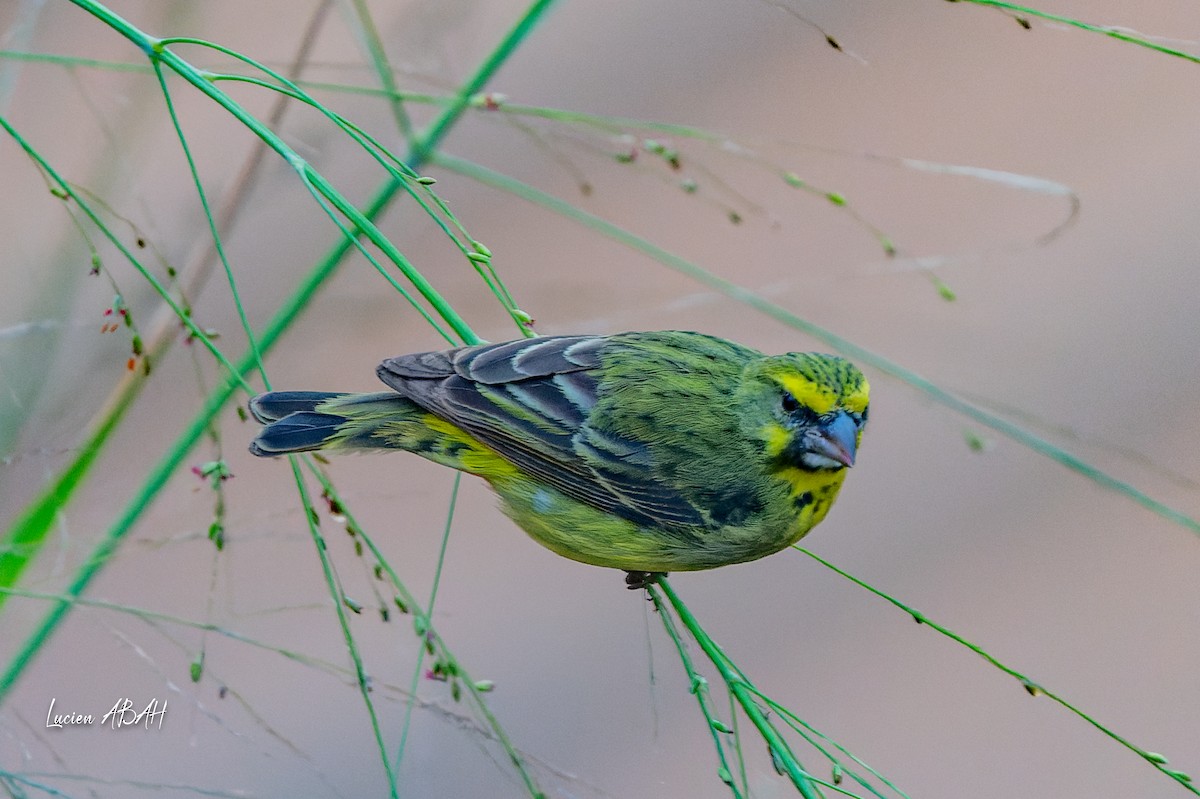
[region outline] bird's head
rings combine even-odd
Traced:
[[[868,382],[858,368],[845,359],[836,356],[812,353],[789,353],[755,360],[746,367],[738,394],[745,410],[742,416],[747,434],[761,441],[768,460],[780,469],[793,468],[808,472],[837,471],[854,465],[856,454],[867,419],[869,394]]]

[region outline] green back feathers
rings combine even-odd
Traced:
[[[602,354],[604,376],[597,403],[589,421],[591,427],[609,437],[637,443],[644,466],[617,458],[611,468],[645,479],[650,478],[672,488],[680,505],[692,509],[696,526],[715,527],[737,523],[761,509],[760,491],[749,478],[747,467],[758,458],[751,441],[743,435],[734,400],[745,366],[761,354],[749,348],[703,334],[678,332],[615,335]]]

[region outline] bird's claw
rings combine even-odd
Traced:
[[[627,571],[625,579],[627,589],[632,590],[640,590],[656,583],[667,574],[663,572]]]

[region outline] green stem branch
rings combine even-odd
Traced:
[[[71,607],[72,600],[83,593],[179,466],[235,391],[239,380],[253,369],[257,360],[253,352],[246,352],[235,365],[235,377],[227,378],[206,400],[202,408],[151,471],[134,496],[72,578],[62,600],[56,602],[11,659],[0,678],[0,705],[4,701],[30,662],[43,647]],[[455,98],[419,137],[405,162],[415,169],[426,162],[467,108],[471,96],[478,92],[526,37],[555,0],[536,0],[461,88]],[[343,236],[311,270],[263,329],[258,339],[260,353],[265,355],[297,318],[338,267],[352,243]],[[155,49],[154,40],[93,0],[72,0],[139,46],[151,59],[162,56]],[[378,217],[401,188],[399,181],[388,178],[360,213],[369,221]],[[43,496],[34,519],[40,523],[51,522],[62,506],[59,495]],[[111,437],[97,438],[86,457],[95,458],[101,444]],[[463,340],[478,340],[463,322]],[[164,62],[171,67],[187,63],[173,56]],[[202,90],[213,97],[214,89],[201,79]],[[269,130],[259,125],[273,139],[283,145]]]
[[[818,799],[812,784],[814,778],[803,769],[787,743],[766,717],[764,712],[755,700],[757,691],[731,663],[726,655],[703,628],[666,579],[662,579],[647,589],[656,605],[661,605],[660,591],[664,595],[683,625],[697,642],[717,671],[742,709],[767,743],[777,763],[805,799]]]

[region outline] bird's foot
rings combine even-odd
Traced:
[[[625,579],[626,587],[630,590],[636,590],[643,589],[658,582],[662,578],[666,576],[666,572],[627,571]]]

